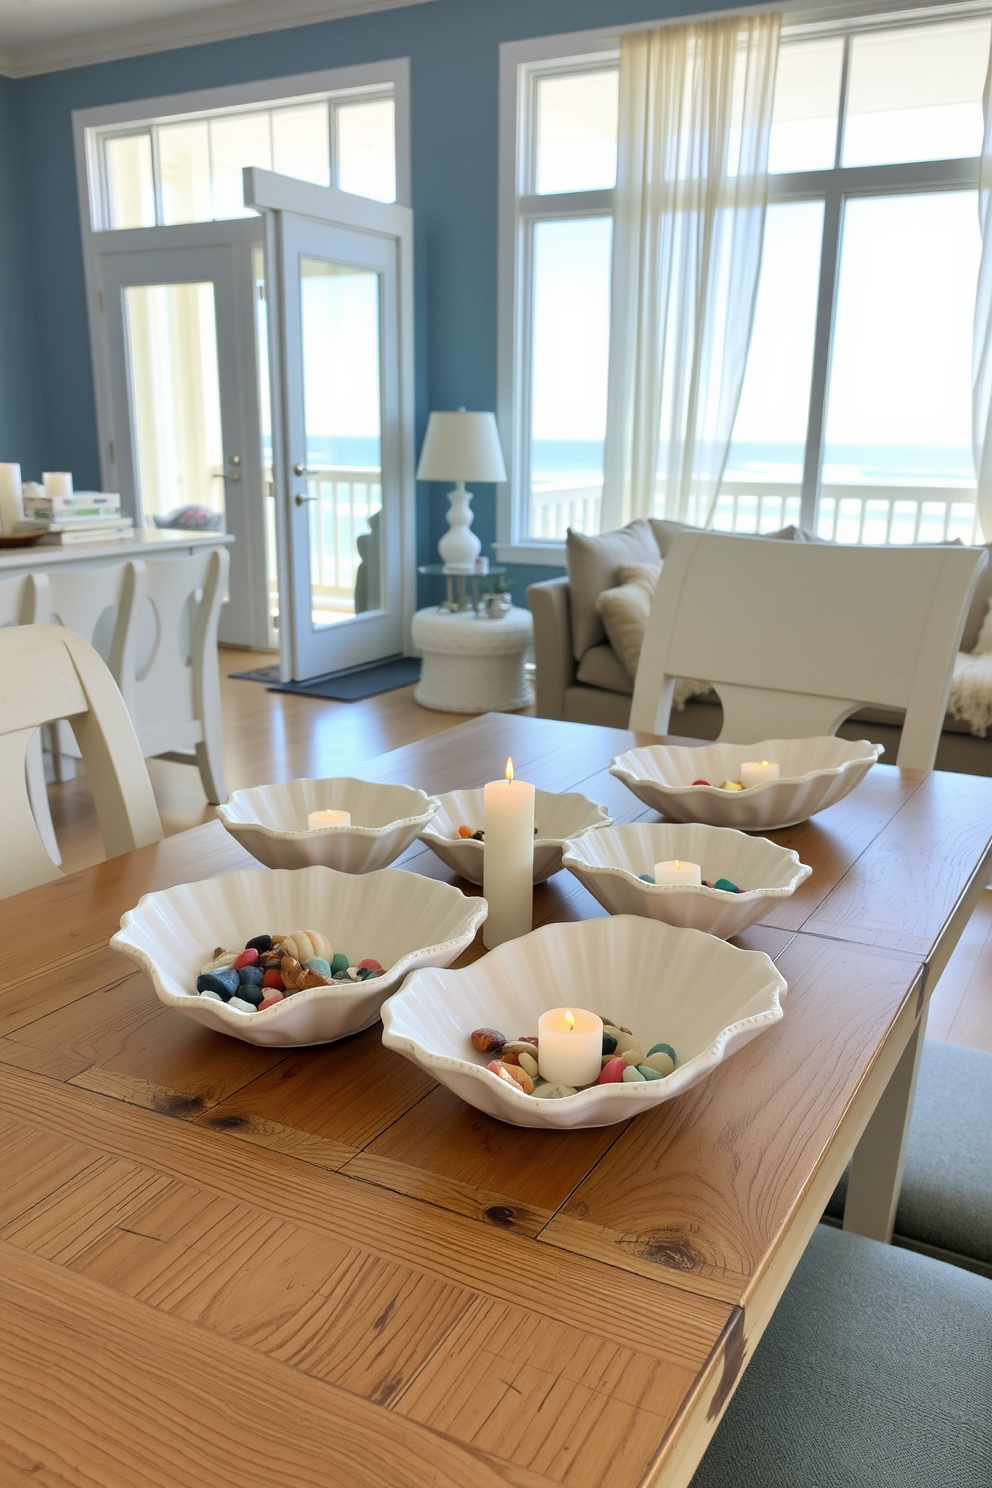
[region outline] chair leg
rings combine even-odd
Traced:
[[[222,750],[219,742],[215,737],[209,736],[195,746],[196,760],[205,794],[209,803],[215,805],[221,804],[227,800],[228,794],[223,766]]]
[[[52,820],[45,778],[41,732],[37,731],[26,749],[25,765],[27,788],[32,811],[40,838],[46,851],[55,865],[60,866],[62,859]]]

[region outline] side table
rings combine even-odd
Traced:
[[[494,620],[472,611],[444,612],[435,606],[417,611],[412,622],[413,643],[423,655],[421,679],[414,693],[415,702],[431,710],[476,714],[491,711],[516,711],[529,705],[532,699],[524,668],[524,658],[532,639],[532,621],[530,611],[514,607],[502,619]]]

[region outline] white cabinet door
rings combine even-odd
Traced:
[[[412,213],[407,209],[255,170],[245,171],[245,201],[265,213],[274,471],[279,533],[282,667],[284,679],[301,680],[403,654],[407,647],[415,586],[412,347]]]

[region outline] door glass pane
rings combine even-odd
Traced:
[[[778,56],[773,117],[769,148],[769,172],[776,173],[828,169],[834,166],[844,43],[842,37],[782,44]]]
[[[846,204],[826,424],[819,530],[842,541],[909,542],[960,536],[971,539],[975,478],[971,446],[971,369],[973,324],[980,242],[975,191],[851,200]]]
[[[742,392],[725,473],[713,523],[718,530],[765,533],[799,521],[820,268],[823,202],[772,205],[768,210],[756,312]]]
[[[273,171],[324,186],[330,185],[330,162],[328,108],[326,100],[315,104],[277,110],[272,113],[272,129]]]
[[[381,392],[378,273],[303,255],[300,260],[302,337],[307,483],[309,502],[312,611],[312,625],[317,630],[382,606]]]
[[[254,209],[244,206],[242,170],[249,165],[272,170],[270,116],[266,111],[237,116],[217,118],[210,122],[210,134],[213,186],[213,216],[219,220],[256,215]]]
[[[109,227],[115,229],[155,226],[155,205],[150,134],[141,134],[107,139],[104,149]]]
[[[273,632],[278,632],[279,624],[278,562],[271,413],[271,392],[268,347],[267,300],[263,247],[257,243],[252,249],[252,277],[255,313],[256,361],[257,369],[266,563],[266,580],[268,611]]]
[[[336,112],[338,187],[345,191],[387,202],[395,201],[396,194],[394,101],[390,98],[369,102],[338,106]]]
[[[618,68],[614,65],[610,69],[539,78],[536,89],[536,192],[547,193],[613,188],[616,180],[618,101]]]
[[[144,523],[148,525],[181,507],[195,505],[206,509],[205,526],[213,513],[217,527],[223,525],[224,499],[223,458],[216,330],[213,286],[211,282],[130,286],[123,290],[137,487]]]
[[[196,221],[210,221],[212,216],[209,139],[208,124],[202,121],[160,127],[158,135],[164,223],[168,225]]]
[[[529,532],[535,538],[564,539],[566,529],[598,533],[602,491],[608,364],[612,219],[603,217],[539,222],[534,230]]]
[[[848,104],[844,138],[843,165],[856,166],[978,155],[982,138],[982,94],[989,56],[990,20],[986,17],[966,21],[863,34],[853,37]]]

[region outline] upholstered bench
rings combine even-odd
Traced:
[[[992,1481],[992,1281],[945,1263],[819,1225],[782,1298],[692,1481],[692,1488],[987,1488]]]
[[[895,1242],[979,1269],[992,1278],[992,1053],[933,1040],[924,1041],[908,1142],[902,1187],[895,1224]],[[827,1207],[826,1215],[839,1221],[843,1217],[847,1180],[845,1175]]]

